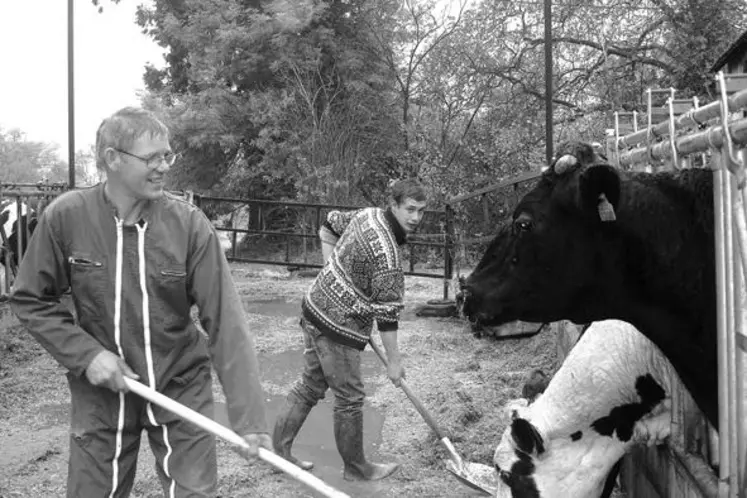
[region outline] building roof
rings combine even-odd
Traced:
[[[743,50],[747,50],[747,31],[745,31],[716,61],[711,68],[711,72],[716,72],[720,70],[728,61],[732,56],[739,52]]]

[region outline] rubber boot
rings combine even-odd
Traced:
[[[300,460],[291,455],[291,446],[312,408],[308,403],[299,400],[292,396],[287,396],[283,411],[279,414],[274,427],[273,434],[273,445],[275,453],[304,470],[311,470],[313,467],[313,462]]]
[[[399,468],[399,464],[380,464],[366,461],[363,446],[363,413],[359,411],[344,413],[334,412],[334,433],[338,451],[344,463],[344,480],[377,480],[385,478],[393,473]]]

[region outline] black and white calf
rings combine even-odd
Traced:
[[[13,268],[17,268],[21,255],[18,254],[18,241],[20,237],[23,248],[27,247],[29,235],[32,234],[37,224],[37,215],[34,209],[30,208],[25,202],[20,202],[21,215],[19,221],[18,210],[19,203],[14,199],[12,200],[5,200],[0,206],[0,229],[3,235],[0,239],[0,265],[5,266],[8,257]],[[0,271],[4,279],[5,271]]]
[[[495,496],[499,498],[598,498],[604,490],[607,477],[615,465],[634,444],[657,444],[669,436],[671,421],[671,394],[673,387],[683,385],[672,365],[654,344],[629,323],[616,320],[607,320],[594,323],[585,331],[543,393],[530,405],[524,398],[510,402],[505,409],[510,421],[494,454],[494,464],[501,480]]]

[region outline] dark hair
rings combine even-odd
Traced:
[[[425,187],[416,179],[412,178],[397,181],[392,184],[390,188],[390,198],[399,205],[409,198],[419,202],[425,202],[427,199],[427,193]]]

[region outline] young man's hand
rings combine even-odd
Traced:
[[[401,383],[401,380],[405,379],[405,370],[399,361],[395,362],[389,361],[387,368],[387,374],[389,378],[396,387],[400,387]]]
[[[107,350],[101,350],[94,358],[86,369],[85,374],[87,379],[92,385],[105,387],[116,392],[122,391],[127,392],[128,390],[122,378],[125,376],[136,380],[140,378],[121,357]]]
[[[248,448],[240,448],[239,453],[251,462],[257,458],[260,446],[261,447],[274,453],[271,437],[266,433],[252,433],[242,436],[249,446]]]

